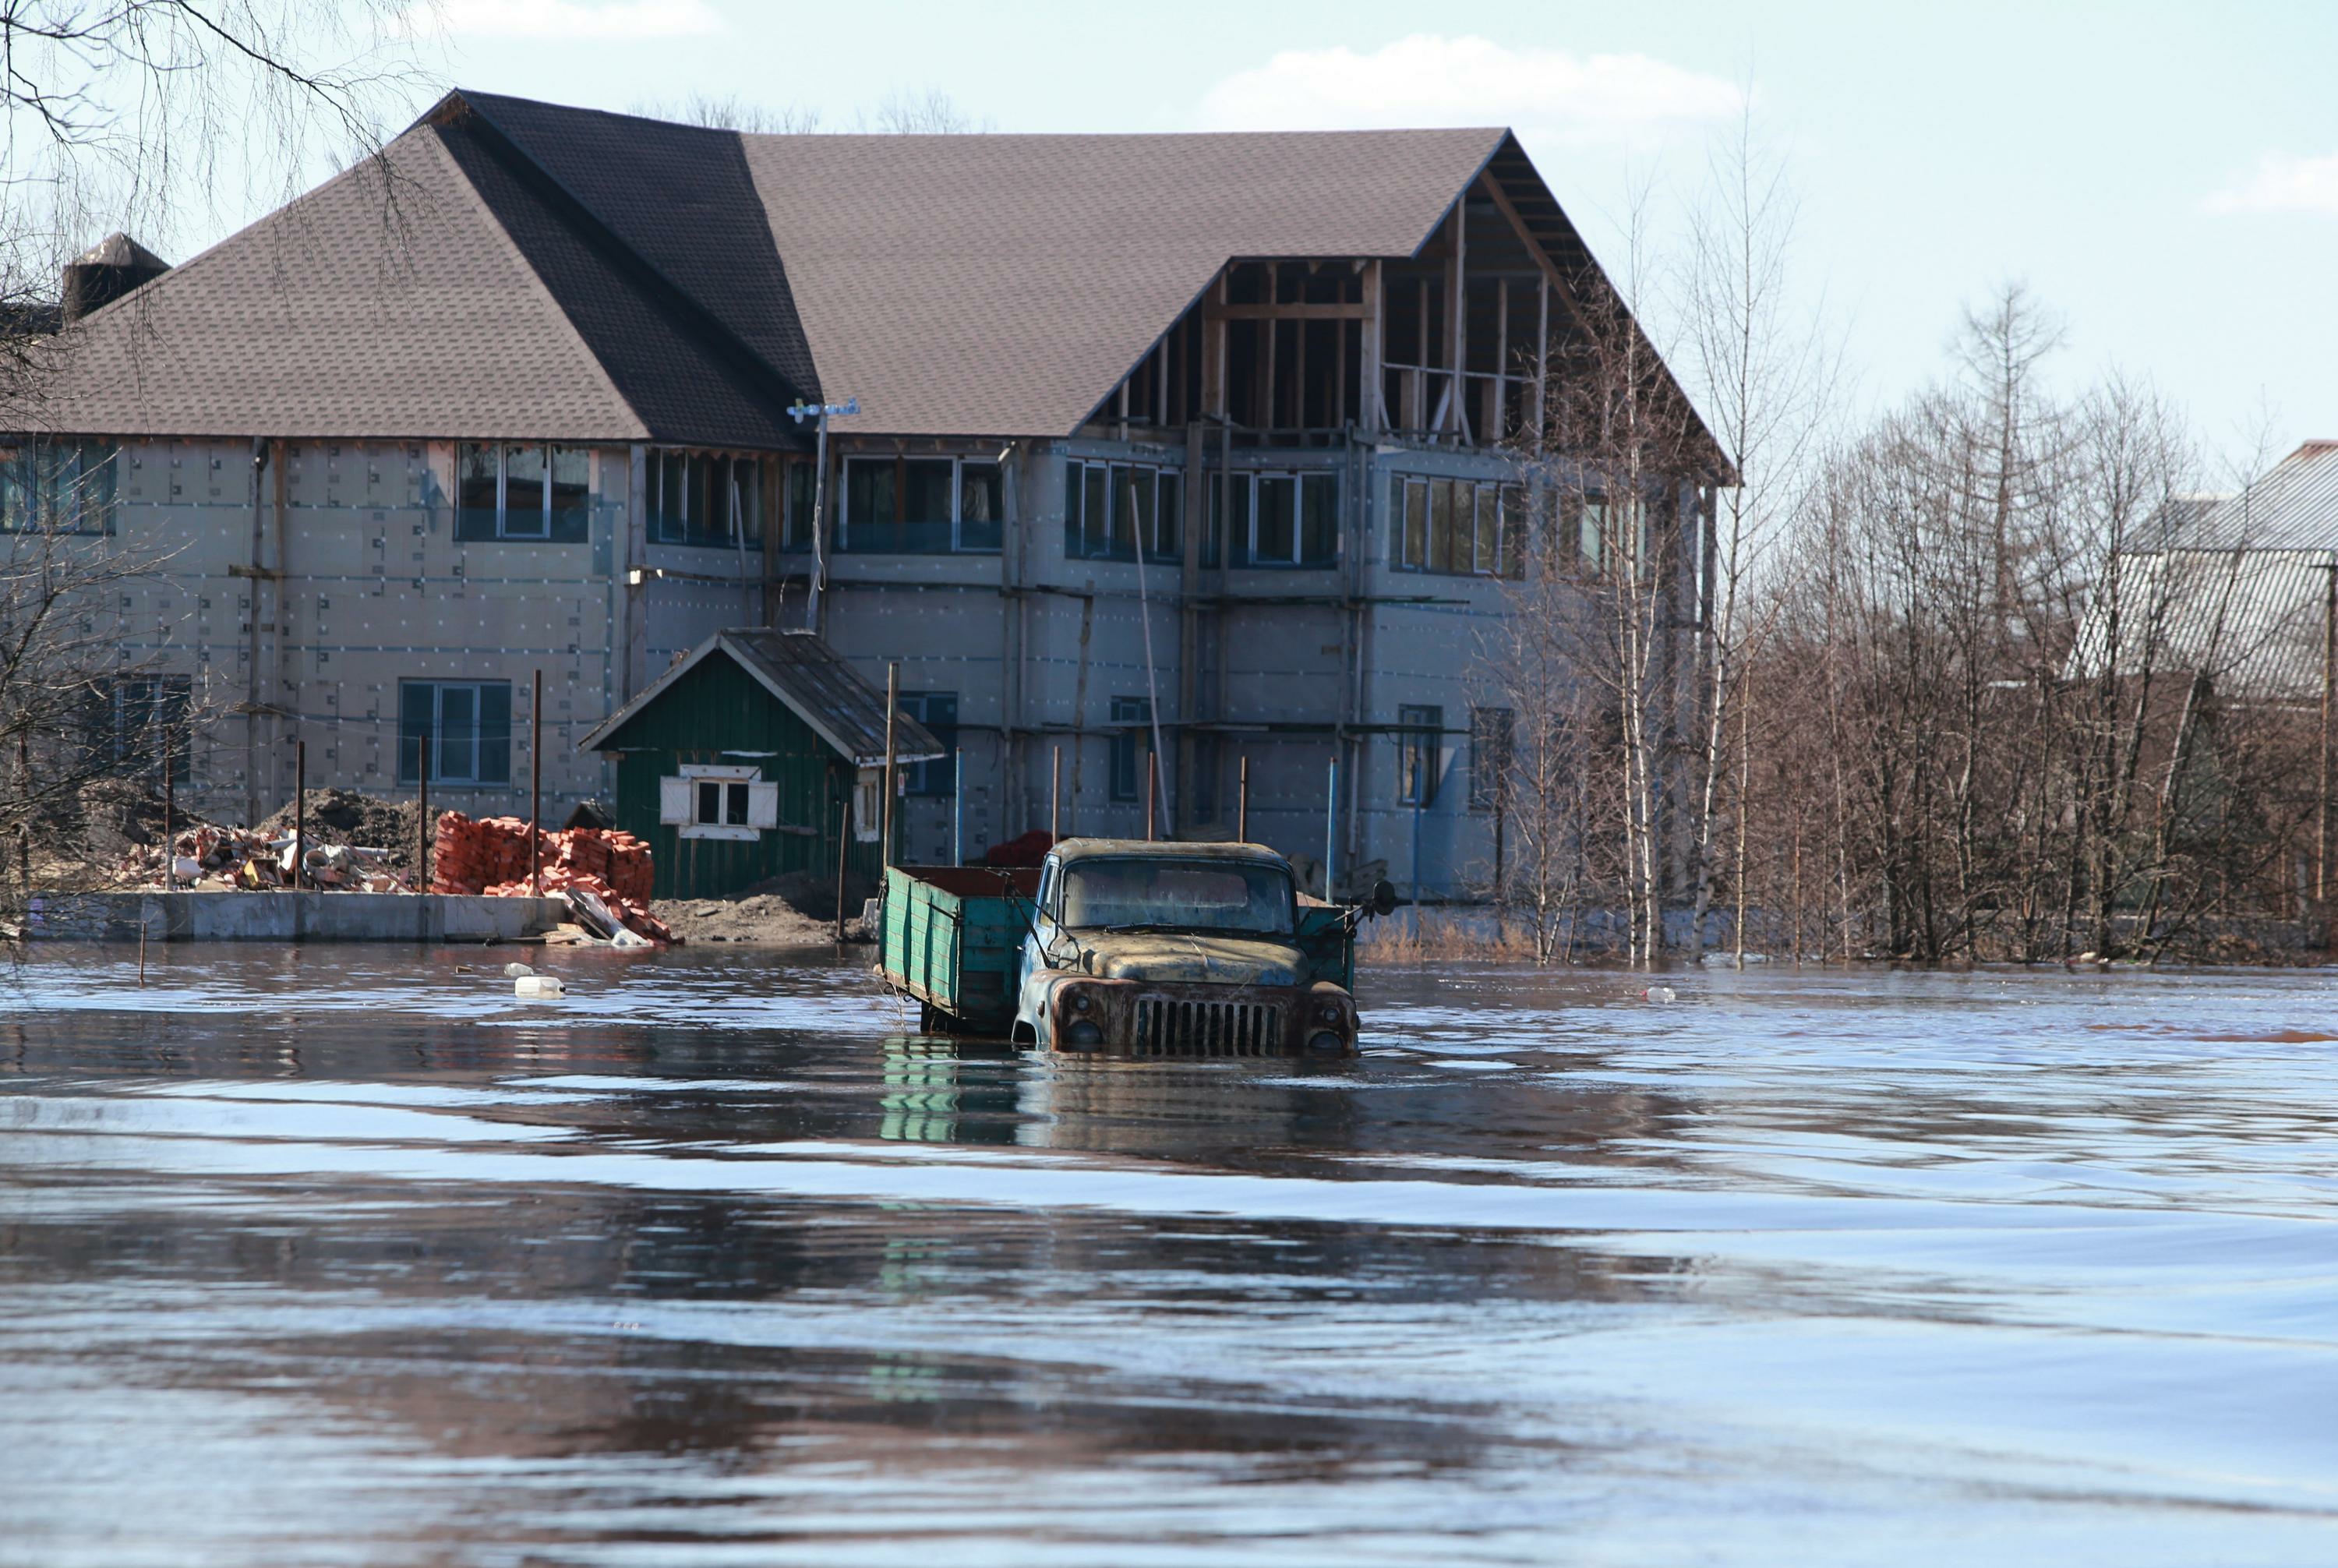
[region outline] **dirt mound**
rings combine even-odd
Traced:
[[[306,833],[318,841],[386,850],[386,865],[400,872],[413,869],[419,813],[416,802],[386,800],[356,791],[329,786],[308,792]],[[280,838],[294,831],[295,804],[289,802],[259,825],[261,830]]]
[[[742,892],[720,897],[659,900],[654,911],[684,942],[740,944],[772,946],[827,946],[834,943],[834,878],[813,872],[796,872],[771,878]],[[860,902],[851,896],[861,888],[848,889],[847,941],[864,942],[869,937],[859,916]]]

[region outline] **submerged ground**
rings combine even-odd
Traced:
[[[1678,1002],[1652,1006],[1626,975],[1457,968],[1367,975],[1365,1058],[1341,1065],[1126,1066],[968,1054],[901,1036],[901,1014],[850,969],[761,952],[556,953],[567,1002],[516,1004],[491,953],[174,948],[140,990],[126,952],[40,950],[0,998],[0,1563],[2321,1563],[2338,1558],[2338,990],[2327,974],[1933,975],[1778,970],[1673,976]]]

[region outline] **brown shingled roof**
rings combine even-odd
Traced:
[[[99,434],[538,437],[791,447],[803,439],[783,411],[799,396],[860,398],[854,434],[1063,436],[1078,426],[1230,259],[1410,257],[1488,165],[1547,211],[1562,272],[1597,271],[1514,141],[1499,129],[1151,135],[749,136],[482,93],[452,93],[388,150],[399,206],[386,224],[380,181],[348,173],[90,318],[61,341],[82,350],[23,423]]]

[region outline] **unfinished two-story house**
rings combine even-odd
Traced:
[[[878,683],[898,661],[905,704],[957,757],[909,771],[901,854],[924,861],[1059,823],[1064,833],[1138,834],[1149,785],[1162,833],[1230,831],[1245,771],[1250,836],[1348,868],[1377,861],[1435,897],[1484,872],[1510,718],[1480,673],[1480,651],[1531,560],[1548,465],[1521,460],[1559,371],[1547,358],[1605,279],[1517,140],[1501,130],[1179,135],[757,136],[465,92],[444,99],[383,153],[183,265],[88,289],[23,420],[18,468],[86,472],[66,524],[170,546],[152,587],[130,607],[133,643],[162,651],[211,723],[183,763],[187,792],[218,815],[264,813],[288,793],[293,741],[306,740],[309,779],[390,793],[416,789],[427,736],[434,799],[476,811],[525,808],[531,675],[543,671],[545,793],[561,804],[608,791],[613,763],[574,744],[679,656],[726,625],[811,627]],[[1699,460],[1652,485],[1651,519],[1685,573],[1677,622],[1694,626],[1711,489],[1727,466],[1706,440]],[[819,433],[794,407],[855,405]],[[38,486],[5,491],[15,527]]]

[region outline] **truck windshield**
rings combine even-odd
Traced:
[[[1061,923],[1075,929],[1143,925],[1286,936],[1292,930],[1292,893],[1289,874],[1274,866],[1131,858],[1081,861],[1066,868]]]

